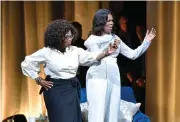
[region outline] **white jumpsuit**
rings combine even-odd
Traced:
[[[143,41],[143,42],[137,49],[133,50],[128,47],[123,41],[120,41],[118,48],[114,53],[107,57],[103,59],[99,62],[91,66],[88,71],[86,77],[87,98],[89,106],[88,118],[88,122],[118,122],[118,116],[121,116],[120,112],[120,87],[121,89],[120,80],[120,74],[118,66],[116,57],[121,53],[122,54],[130,59],[135,59],[142,55],[148,48],[150,44],[151,43],[146,40]],[[109,44],[114,42],[115,39],[120,39],[118,36],[110,34],[105,34],[107,35],[99,36],[91,35],[85,42],[84,44],[90,52],[101,52],[107,48]]]

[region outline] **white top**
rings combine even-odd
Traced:
[[[119,37],[114,34],[105,34],[107,35],[99,36],[91,35],[85,42],[84,44],[90,52],[96,52],[101,51],[106,49],[110,43],[114,43],[115,39],[119,39],[120,41],[120,45],[119,43],[118,48],[115,52],[108,56],[104,58],[98,63],[90,67],[87,72],[86,79],[86,84],[91,84],[90,82],[95,83],[100,83],[102,82],[97,82],[97,78],[98,79],[106,81],[104,83],[107,81],[117,85],[120,86],[120,74],[119,69],[117,63],[117,58],[116,58],[119,54],[120,53],[130,59],[134,60],[138,58],[140,56],[147,50],[150,45],[151,41],[145,39],[142,44],[135,49],[134,50],[128,47]],[[90,85],[89,88],[90,87],[89,89],[93,90],[93,87],[96,85]],[[87,85],[87,87],[89,86]]]
[[[114,43],[115,39],[121,40],[120,41],[120,45],[119,43],[118,48],[114,53],[107,57],[108,59],[108,57],[112,57],[114,58],[118,56],[119,54],[120,53],[130,59],[134,60],[138,58],[140,56],[147,50],[151,43],[149,40],[144,40],[142,44],[135,49],[134,50],[128,47],[118,36],[114,34],[115,35],[110,34],[106,34],[102,36],[100,36],[90,35],[88,39],[86,40],[84,44],[90,52],[99,52],[107,49],[110,43]]]
[[[21,64],[23,74],[32,78],[33,79],[37,78],[40,71],[40,64],[44,64],[44,68],[46,76],[47,75],[51,75],[52,78],[56,78],[66,79],[71,78],[76,76],[77,70],[79,65],[88,66],[89,66],[96,62],[97,61],[96,58],[99,53],[94,53],[88,52],[80,48],[73,46],[66,48],[66,52],[64,54],[57,50],[53,50],[47,47],[45,47],[30,55],[25,57],[25,59]]]

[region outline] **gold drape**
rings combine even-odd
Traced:
[[[74,20],[80,22],[82,25],[83,33],[82,38],[87,39],[90,29],[91,31],[93,17],[95,14],[95,13],[99,8],[99,7],[101,3],[103,8],[107,8],[109,7],[108,4],[110,3],[106,2],[100,2],[102,3],[95,1],[75,1],[74,8]]]
[[[91,30],[92,22],[93,17],[95,13],[99,8],[99,3],[92,1],[94,2],[84,1],[86,2],[82,1],[84,2],[80,1],[82,2],[78,1],[74,2],[76,3],[75,6],[75,20],[78,20],[82,25],[82,29],[87,31],[84,31],[82,36],[86,39],[88,36],[89,31]]]
[[[2,38],[1,50],[2,52],[1,61],[2,71],[1,69],[2,78],[0,88],[0,92],[2,95],[2,99],[0,99],[0,105],[2,102],[2,109],[0,119],[3,119],[14,114],[15,112],[25,114],[26,117],[33,116],[39,116],[40,113],[45,114],[45,108],[42,96],[38,95],[40,87],[34,81],[29,78],[25,77],[22,73],[20,65],[24,59],[25,55],[28,55],[43,47],[43,39],[44,31],[48,23],[54,19],[64,18],[70,20],[75,20],[80,22],[83,26],[83,36],[85,40],[90,29],[91,22],[94,14],[97,9],[99,9],[99,2],[78,2],[74,1],[58,2],[37,2],[33,1],[29,2],[23,2],[7,1],[5,2],[1,2],[2,6],[2,24],[1,28]],[[83,20],[83,17],[78,17],[75,13],[76,11],[80,15],[86,15]],[[109,2],[104,2],[103,6],[107,7]],[[40,75],[44,77],[43,71]],[[83,6],[79,6],[80,3]]]
[[[0,120],[2,120],[2,40],[1,42],[2,38],[2,34],[0,31]],[[2,10],[1,12],[2,8],[1,10],[2,6],[1,8],[2,5],[0,1],[0,17],[2,13],[1,14]],[[1,23],[0,21],[0,28],[2,28]],[[1,31],[2,31],[2,30],[1,29]]]
[[[24,60],[24,56],[32,53],[38,49],[43,47],[43,36],[44,30],[48,23],[51,19],[51,2],[3,2],[2,5],[2,108],[3,118],[11,115],[16,112],[19,113],[23,113],[29,116],[38,116],[40,112],[41,114],[43,109],[42,98],[38,94],[39,86],[37,86],[35,82],[30,79],[23,76],[21,70],[20,63]]]
[[[180,122],[180,94],[179,96],[180,90],[180,53],[180,33],[179,35],[180,29],[180,2],[168,2],[160,1],[156,2],[148,1],[147,4],[147,24],[149,28],[153,26],[157,29],[157,37],[153,42],[147,54],[147,80],[146,103],[146,112],[150,117],[152,122]]]

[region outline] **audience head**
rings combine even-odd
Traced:
[[[137,25],[136,28],[136,34],[140,41],[143,41],[143,39],[145,36],[145,31],[146,33],[145,27],[141,25]]]
[[[123,16],[121,16],[119,20],[119,26],[121,31],[126,32],[128,31],[128,26],[127,25],[128,21],[127,17]]]

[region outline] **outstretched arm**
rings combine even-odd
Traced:
[[[119,50],[120,48],[120,53],[130,59],[134,60],[141,56],[148,48],[150,46],[151,42],[154,38],[156,36],[155,33],[156,33],[155,29],[152,28],[151,32],[150,30],[150,34],[148,30],[147,32],[143,42],[140,46],[137,47],[139,48],[134,49],[134,50],[130,48],[122,41],[120,42],[120,46]]]

